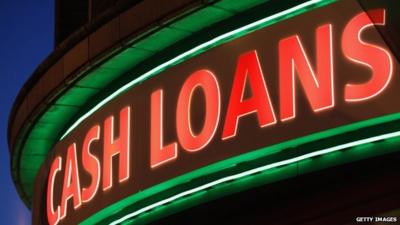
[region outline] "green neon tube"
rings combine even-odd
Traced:
[[[298,162],[315,157],[324,155],[330,153],[353,147],[369,143],[388,139],[396,137],[400,137],[400,130],[395,132],[389,133],[372,137],[351,142],[320,150],[299,156],[289,159],[277,162],[256,168],[249,170],[236,174],[228,176],[222,178],[205,184],[200,186],[180,193],[165,199],[157,202],[135,211],[121,218],[110,223],[110,225],[116,225],[141,214],[156,208],[165,204],[171,203],[176,200],[193,194],[223,183],[235,180],[255,174],[260,172],[264,172],[271,169],[281,166],[283,166]]]

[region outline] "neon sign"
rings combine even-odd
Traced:
[[[329,22],[313,27],[314,31],[312,42],[301,33],[277,35],[266,43],[261,41],[269,38],[269,27],[258,31],[227,44],[231,49],[233,44],[246,45],[231,52],[229,57],[235,61],[224,64],[224,58],[211,50],[198,59],[202,64],[187,62],[164,73],[175,73],[159,79],[152,79],[143,84],[146,88],[133,88],[97,115],[91,117],[79,130],[70,134],[56,146],[56,155],[49,164],[46,198],[46,214],[48,223],[52,225],[61,223],[81,208],[88,207],[98,198],[108,199],[120,190],[134,192],[196,168],[263,146],[292,138],[296,136],[348,123],[344,120],[329,124],[319,124],[303,130],[299,129],[287,134],[282,133],[289,128],[298,127],[302,120],[309,122],[318,117],[325,115],[329,117],[340,111],[354,111],[353,107],[368,101],[379,101],[379,97],[390,87],[396,65],[393,57],[379,37],[366,40],[362,37],[375,31],[374,26],[385,26],[386,9],[376,9],[366,12],[357,12],[350,16],[345,24]],[[344,74],[341,65],[345,65],[363,76],[362,81],[336,80]],[[221,70],[207,64],[208,56],[211,61],[217,59]],[[398,111],[397,105],[381,114]],[[360,115],[360,120],[370,118],[373,114]],[[341,63],[336,60],[343,54]],[[218,51],[226,51],[223,46]],[[163,82],[169,83],[164,88]]]

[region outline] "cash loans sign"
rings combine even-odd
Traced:
[[[92,116],[66,138],[56,145],[55,157],[50,161],[46,189],[46,216],[49,224],[67,223],[69,217],[77,218],[81,209],[89,215],[92,209],[105,207],[109,203],[176,176],[206,165],[265,146],[317,131],[352,122],[341,115],[358,113],[355,120],[360,120],[397,111],[396,106],[378,112],[368,104],[391,100],[383,96],[393,93],[395,67],[397,63],[377,32],[375,27],[385,27],[387,17],[385,9],[378,8],[367,11],[344,10],[343,17],[336,22],[329,22],[323,12],[315,14],[325,23],[306,22],[308,29],[296,32],[295,25],[315,17],[306,13],[288,21],[265,28],[210,50],[195,58],[166,71],[127,92]],[[333,10],[337,12],[342,5],[337,4]],[[324,122],[329,118],[338,118],[331,122]],[[95,205],[91,202],[103,202]]]

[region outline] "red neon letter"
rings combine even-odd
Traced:
[[[151,156],[150,163],[152,169],[158,166],[176,158],[177,156],[177,143],[175,142],[165,146],[163,146],[163,91],[164,90],[160,89],[152,93],[151,98],[151,144],[150,142],[151,148]]]
[[[91,128],[87,134],[84,140],[82,152],[82,156],[83,168],[90,174],[91,178],[91,184],[86,188],[82,188],[82,201],[87,202],[91,200],[95,195],[98,189],[100,180],[100,163],[97,157],[90,152],[90,147],[93,142],[99,140],[100,136],[100,126],[96,125]]]
[[[179,95],[177,106],[176,123],[179,142],[186,151],[197,151],[201,149],[209,143],[214,135],[219,122],[220,108],[220,92],[218,82],[212,72],[207,70],[200,70],[193,73],[184,83]],[[197,88],[201,88],[205,96],[205,107],[206,111],[205,116],[204,125],[199,134],[194,134],[191,128],[191,121],[190,114],[192,95]]]
[[[296,117],[296,112],[295,97],[296,93],[295,76],[295,69],[310,104],[312,108],[315,112],[330,108],[334,106],[333,69],[332,44],[332,27],[330,23],[317,28],[316,33],[317,75],[313,70],[300,40],[297,35],[283,39],[279,42],[280,94],[280,116],[282,121],[290,120]]]
[[[51,225],[57,225],[60,219],[60,205],[59,207],[58,205],[56,210],[54,210],[54,204],[53,206],[54,196],[53,197],[54,190],[54,186],[55,178],[58,172],[61,171],[62,167],[61,162],[62,164],[62,158],[58,156],[54,160],[51,166],[48,180],[47,191],[47,215],[48,223]]]
[[[81,206],[81,201],[80,184],[78,167],[77,162],[76,144],[74,143],[68,147],[66,160],[63,186],[61,202],[61,219],[66,218],[68,200],[73,197],[74,210]]]
[[[375,97],[385,89],[389,83],[391,79],[393,71],[392,55],[386,50],[378,46],[367,43],[361,40],[361,33],[366,29],[375,25],[385,25],[385,9],[376,9],[368,12],[369,13],[363,12],[355,16],[345,27],[342,38],[342,47],[344,55],[350,60],[356,63],[369,67],[372,71],[372,75],[369,81],[361,84],[347,84],[345,88],[345,100],[349,102],[360,101],[366,100]]]
[[[256,51],[255,50],[242,54],[239,58],[234,78],[228,107],[223,132],[222,139],[226,139],[234,137],[236,134],[238,123],[238,119],[243,116],[253,113],[257,113],[258,121],[260,127],[265,127],[276,123],[276,120],[269,94],[263,75]],[[243,100],[243,96],[245,91],[245,85],[247,78],[253,95],[250,98]]]
[[[120,111],[119,136],[118,140],[114,138],[114,116],[111,116],[106,119],[104,123],[104,142],[103,165],[103,190],[107,190],[111,188],[113,184],[113,180],[112,177],[113,173],[113,169],[112,163],[113,157],[119,154],[119,183],[129,179],[130,173],[130,115],[130,107],[128,106]]]

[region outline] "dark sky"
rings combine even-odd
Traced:
[[[0,224],[11,225],[26,225],[31,224],[30,212],[24,205],[17,194],[11,178],[7,139],[7,124],[8,118],[13,102],[21,87],[34,70],[46,57],[52,51],[54,40],[54,0],[41,0],[37,1],[25,0],[0,0],[0,99],[1,97],[0,123]]]

